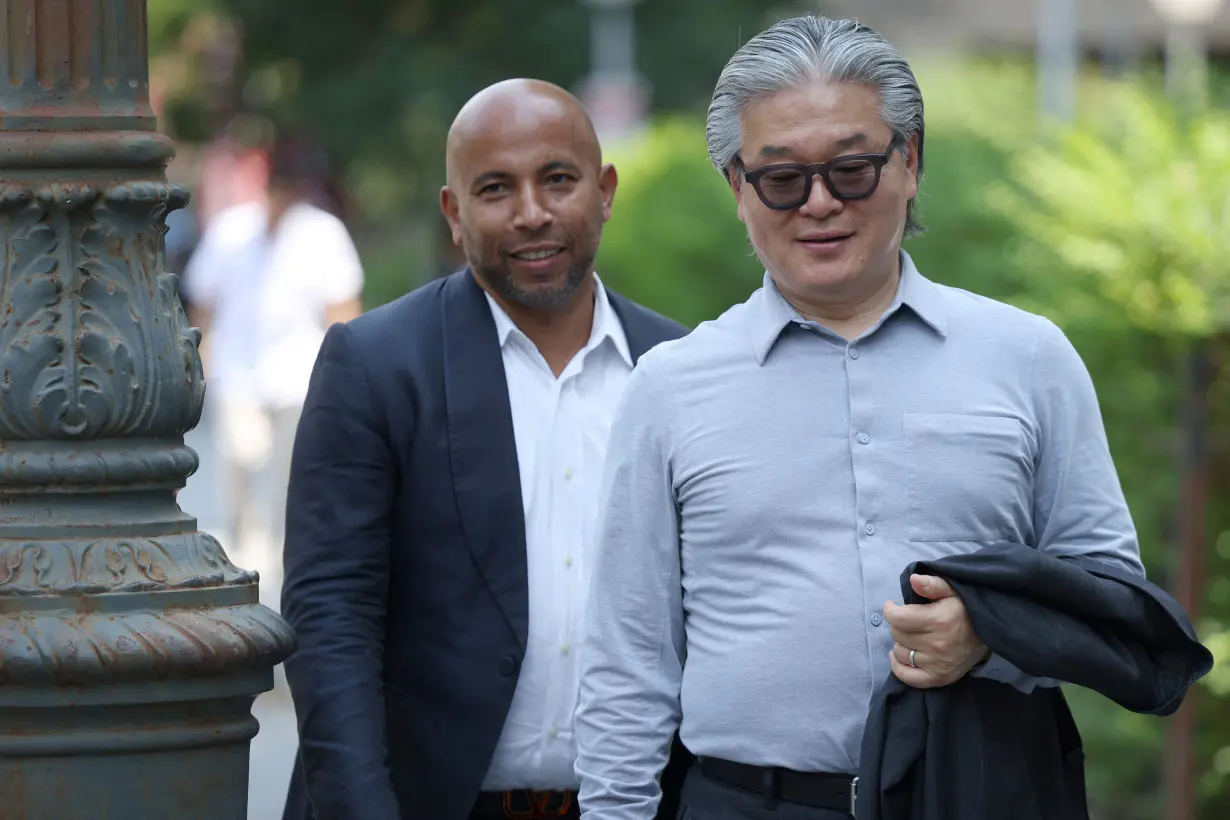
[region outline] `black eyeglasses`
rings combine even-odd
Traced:
[[[753,187],[761,200],[769,209],[788,210],[798,208],[810,199],[814,177],[819,175],[834,198],[844,201],[863,199],[872,195],[878,186],[882,171],[900,141],[894,137],[884,153],[867,153],[842,156],[825,163],[811,165],[793,164],[776,164],[745,172],[744,177]]]

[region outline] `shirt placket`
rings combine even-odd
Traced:
[[[575,538],[577,501],[575,492],[578,468],[577,439],[576,375],[570,374],[556,384],[551,446],[551,556],[555,595],[551,604],[554,612],[554,643],[551,649],[560,662],[551,664],[547,709],[548,720],[544,735],[549,755],[559,754],[557,747],[570,724],[571,680],[569,659],[573,650],[571,645],[575,612],[577,567]]]
[[[848,446],[850,450],[855,496],[854,541],[857,546],[867,635],[868,663],[876,669],[875,656],[880,636],[879,631],[888,629],[881,611],[881,604],[869,592],[873,584],[871,569],[875,564],[885,536],[883,523],[880,519],[882,510],[882,486],[877,477],[877,463],[883,430],[877,429],[872,376],[866,341],[863,339],[846,345],[845,369],[849,402]]]

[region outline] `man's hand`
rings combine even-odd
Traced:
[[[964,605],[949,584],[939,577],[911,575],[911,587],[930,603],[899,606],[890,601],[885,604],[884,615],[890,626],[895,645],[889,655],[893,674],[904,683],[915,688],[931,688],[945,686],[962,678],[976,665],[989,656],[990,650],[975,634]],[[917,667],[910,665],[910,650],[915,650],[914,661]]]

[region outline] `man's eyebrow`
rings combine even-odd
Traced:
[[[866,134],[859,132],[837,140],[833,144],[833,149],[839,151],[867,143],[868,139]],[[758,155],[767,158],[775,158],[793,153],[794,149],[788,147],[775,145],[764,145]]]
[[[838,150],[843,150],[867,143],[870,139],[864,133],[859,132],[838,140],[834,143],[834,148]]]
[[[502,181],[508,178],[510,175],[502,171],[495,170],[484,172],[478,175],[471,183],[471,188],[479,188],[491,182]]]
[[[779,157],[791,153],[792,149],[782,146],[770,145],[766,145],[761,148],[758,156],[769,158]]]
[[[582,173],[580,167],[574,163],[563,160],[555,160],[542,165],[538,170],[539,175],[544,175],[558,171],[567,171],[578,175]],[[505,181],[513,176],[507,172],[498,170],[489,170],[478,175],[471,184],[471,188],[478,189],[492,182]]]
[[[539,170],[540,174],[547,174],[556,171],[567,171],[580,175],[582,170],[574,163],[563,160],[557,160],[545,164]]]

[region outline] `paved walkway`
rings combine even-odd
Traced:
[[[293,708],[280,664],[275,671],[275,688],[257,698],[252,712],[262,727],[251,745],[248,820],[280,820],[296,745],[296,732]],[[181,508],[198,518],[200,528],[216,536],[233,561],[244,568],[258,571],[261,576],[261,597],[263,604],[277,611],[279,597],[279,575],[273,550],[253,549],[256,545],[237,547],[226,530],[228,525],[227,512],[219,487],[217,454],[213,444],[211,420],[207,409],[201,424],[186,437],[187,442],[200,456],[201,466],[178,497]]]

